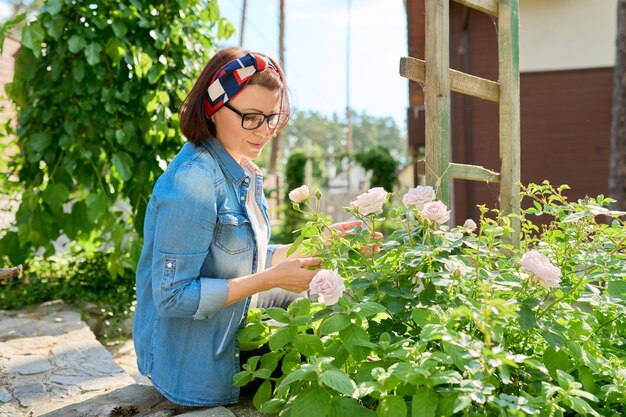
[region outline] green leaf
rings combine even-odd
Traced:
[[[112,156],[111,160],[118,172],[122,181],[126,181],[130,179],[132,175],[134,162],[130,156],[125,152],[119,152]]]
[[[424,388],[418,388],[418,392],[412,396],[412,417],[435,417],[437,409],[438,403],[438,396],[431,390],[427,388],[423,387]]]
[[[326,318],[321,324],[319,328],[321,335],[326,335],[343,330],[351,324],[351,318],[344,313],[337,313],[339,314],[334,314]]]
[[[584,399],[578,397],[568,396],[564,402],[569,405],[572,409],[579,414],[584,415],[590,414],[594,416],[600,416]]]
[[[119,62],[126,52],[126,50],[122,43],[116,38],[111,37],[107,42],[105,46],[105,52],[111,59],[114,64],[116,64]]]
[[[292,411],[292,416],[309,416],[324,417],[329,413],[331,402],[331,395],[322,388],[309,388],[299,393],[293,402]]]
[[[88,209],[87,214],[88,219],[92,223],[96,221],[102,217],[107,211],[107,207],[108,207],[106,199],[101,193],[92,193],[87,197],[85,201]]]
[[[323,352],[324,348],[322,341],[320,340],[318,336],[309,334],[297,334],[294,338],[293,343],[295,348],[301,353],[306,356],[316,356]]]
[[[152,60],[148,54],[143,52],[139,52],[135,58],[135,72],[138,78],[144,77],[152,66]]]
[[[49,35],[55,40],[59,40],[63,33],[65,26],[65,19],[58,19],[54,18],[52,19],[48,19],[44,20],[44,25]]]
[[[340,339],[353,358],[358,361],[363,360],[369,355],[370,349],[363,347],[359,342],[369,342],[369,334],[359,326],[352,324],[339,332]]]
[[[323,372],[320,376],[320,382],[333,389],[341,393],[352,397],[355,393],[356,389],[356,385],[354,381],[347,375],[343,372],[339,370],[334,369],[330,369]]]
[[[545,366],[548,370],[553,378],[556,378],[556,371],[561,370],[567,372],[571,369],[573,365],[568,356],[563,349],[557,351],[550,347],[545,350],[543,358],[543,362]]]
[[[408,412],[406,404],[403,398],[398,396],[392,395],[388,395],[381,400],[376,410],[377,417],[406,417]]]
[[[288,251],[286,256],[288,257],[295,253],[302,243],[304,239],[304,236],[300,235],[291,245]]]
[[[261,409],[261,406],[271,398],[272,390],[272,385],[270,381],[266,379],[261,385],[258,389],[253,398],[253,403],[255,407],[259,410]]]
[[[564,346],[565,342],[563,338],[557,334],[554,333],[546,330],[546,331],[541,332],[541,334],[544,339],[553,349],[557,350]]]
[[[343,397],[333,397],[329,417],[374,417],[377,415],[374,411],[364,407],[357,401],[355,399]]]
[[[382,312],[386,311],[386,307],[378,303],[374,302],[364,302],[359,304],[355,310],[360,312],[366,317],[370,317]]]
[[[297,328],[289,326],[285,326],[275,331],[269,338],[269,346],[272,351],[276,351],[294,340],[297,335]]]
[[[112,24],[112,28],[114,33],[117,38],[122,39],[124,38],[126,34],[128,29],[126,25],[122,22],[118,20],[114,20]]]
[[[308,298],[299,298],[294,301],[289,305],[287,310],[291,316],[295,318],[303,316],[310,317],[310,309],[311,303]]]
[[[60,211],[63,205],[68,201],[69,193],[69,189],[65,184],[61,183],[50,183],[48,185],[43,193],[43,199],[45,203],[49,205],[52,209],[56,211]]]
[[[85,48],[86,44],[87,46],[85,39],[77,35],[72,35],[68,41],[68,48],[71,53],[78,53]]]
[[[430,384],[433,386],[444,384],[459,384],[463,379],[460,373],[456,371],[452,370],[443,371],[435,374],[429,378]]]
[[[454,406],[459,395],[458,393],[448,395],[442,395],[439,399],[436,415],[446,417],[451,416],[454,412]]]
[[[618,281],[614,280],[609,282],[607,287],[607,291],[610,296],[614,298],[622,300],[626,300],[626,281]]]
[[[274,307],[270,307],[265,310],[265,312],[268,316],[274,320],[278,321],[278,322],[287,324],[291,322],[291,318],[287,311],[282,308]]]
[[[52,138],[50,134],[46,132],[39,132],[34,134],[28,139],[27,144],[28,149],[37,152],[41,152],[47,148],[51,144]]]
[[[536,314],[534,310],[524,304],[520,309],[518,316],[518,321],[520,324],[522,331],[527,331],[531,329],[536,326]]]
[[[103,49],[99,43],[93,42],[86,47],[84,53],[87,61],[89,65],[94,66],[100,62],[100,53]]]
[[[580,212],[576,212],[569,215],[562,220],[560,221],[563,223],[574,222],[590,214],[590,212],[588,211],[584,211]]]
[[[41,25],[40,21],[36,21],[26,26],[25,25],[22,31],[22,45],[26,48],[31,49],[35,57],[39,57],[41,53],[41,44],[44,39],[45,33]]]
[[[417,308],[412,311],[412,317],[413,321],[421,327],[425,327],[428,324],[439,324],[438,318],[432,310],[425,308]]]
[[[72,74],[74,78],[75,81],[80,83],[84,78],[85,74],[85,66],[83,61],[79,60],[77,60],[76,62],[75,60],[72,70]]]
[[[47,12],[51,15],[55,15],[59,13],[61,11],[63,4],[63,0],[49,0],[45,2],[45,4],[40,10],[41,13]],[[62,19],[58,19],[56,20],[61,20],[62,22]]]
[[[263,403],[259,409],[262,413],[271,414],[277,414],[281,411],[285,404],[284,400],[274,398],[267,401]]]
[[[440,340],[445,333],[445,328],[438,324],[426,324],[423,328],[420,334],[420,338],[425,341],[436,340]]]

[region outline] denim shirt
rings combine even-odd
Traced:
[[[186,143],[155,184],[146,212],[144,227],[144,243],[137,270],[136,282],[137,302],[133,326],[133,335],[139,371],[150,377],[155,388],[169,400],[182,405],[209,406],[233,403],[239,400],[239,388],[233,385],[233,375],[240,370],[237,332],[244,324],[250,297],[224,307],[228,292],[228,279],[250,274],[257,269],[257,246],[245,204],[250,181],[255,181],[255,200],[269,225],[266,201],[262,191],[262,176],[258,172],[251,179],[215,137],[204,141],[200,146]],[[266,267],[270,266],[273,253],[277,246],[268,247]]]

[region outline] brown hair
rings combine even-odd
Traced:
[[[179,109],[180,127],[182,132],[189,142],[199,145],[203,139],[216,135],[216,129],[214,124],[205,114],[203,105],[211,79],[220,68],[232,60],[253,52],[237,47],[221,49],[209,60]],[[281,94],[281,111],[285,115],[277,129],[281,129],[285,127],[289,119],[291,111],[288,91],[283,70],[274,59],[269,58],[277,71],[265,70],[254,74],[248,85],[259,85],[274,91],[279,90]]]

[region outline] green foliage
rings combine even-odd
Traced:
[[[398,163],[390,153],[388,149],[382,146],[375,146],[364,151],[359,152],[355,156],[356,161],[364,168],[372,171],[372,175],[370,182],[370,187],[382,187],[388,190],[393,190],[398,181],[397,176]]]
[[[133,269],[136,263],[147,199],[154,182],[162,171],[161,162],[170,160],[183,142],[178,129],[177,109],[190,85],[213,50],[215,37],[228,37],[234,29],[220,16],[216,0],[186,0],[155,2],[133,0],[119,1],[76,2],[68,0],[47,0],[39,11],[38,17],[23,28],[21,52],[17,61],[13,82],[5,85],[9,96],[18,107],[18,136],[21,152],[13,159],[11,170],[18,175],[19,186],[23,191],[15,228],[0,239],[0,253],[7,255],[14,264],[20,263],[41,247],[47,256],[53,253],[52,241],[62,234],[92,250],[104,244],[113,246],[118,255],[108,266],[112,275],[123,274],[125,268]]]
[[[296,149],[311,149],[311,153],[318,161],[325,161],[335,158],[338,162],[345,154],[346,149],[345,136],[345,121],[340,119],[335,115],[329,118],[315,112],[296,112],[283,133],[283,154],[288,156]],[[371,116],[364,113],[360,114],[352,112],[351,122],[354,153],[362,152],[376,146],[380,146],[390,151],[391,155],[401,161],[406,155],[406,138],[395,123],[392,118]]]
[[[65,302],[83,306],[87,303],[93,303],[100,306],[105,325],[103,337],[120,336],[121,330],[119,324],[130,317],[134,309],[135,277],[133,273],[127,272],[121,275],[111,276],[108,264],[113,260],[110,254],[97,253],[88,255],[82,254],[60,257],[53,257],[47,260],[38,259],[26,265],[21,277],[0,280],[0,309],[17,309],[39,304],[48,301],[61,299]]]
[[[292,153],[289,158],[285,167],[285,192],[283,210],[284,218],[281,226],[281,230],[273,236],[273,241],[278,242],[289,242],[293,240],[292,235],[293,231],[301,227],[303,223],[299,214],[293,207],[288,195],[290,191],[301,186],[305,183],[305,168],[307,160],[307,155],[302,151],[299,150]]]
[[[601,196],[571,202],[548,183],[523,187],[522,199],[537,203],[522,214],[523,238],[520,252],[505,243],[512,230],[510,226],[511,217],[483,207],[476,232],[463,226],[453,228],[430,220],[415,207],[391,206],[388,216],[403,227],[386,236],[381,253],[372,252],[372,234],[381,220],[377,215],[361,216],[355,208],[350,213],[364,221],[364,226],[345,236],[329,230],[330,219],[316,210],[302,211],[308,221],[301,231],[300,251],[321,257],[324,269],[337,269],[347,288],[336,305],[328,306],[306,299],[297,300],[285,311],[255,310],[240,336],[269,346],[269,353],[251,358],[234,380],[239,386],[258,378],[265,382],[255,402],[262,411],[287,415],[349,416],[562,416],[583,415],[616,417],[626,414],[626,241],[625,212],[610,211],[607,207],[613,200]],[[531,250],[540,252],[560,273],[560,283],[554,289],[541,280],[546,267],[534,274],[520,264],[520,258]],[[540,229],[531,221],[539,212],[553,219]],[[269,325],[270,316],[282,325]],[[281,372],[277,378],[270,375],[278,368]]]

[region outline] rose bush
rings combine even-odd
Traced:
[[[564,189],[545,184],[522,187],[522,203],[529,207],[521,215],[522,239],[519,251],[508,244],[511,218],[481,206],[477,229],[471,232],[472,224],[453,228],[440,216],[430,216],[415,205],[395,204],[403,198],[392,198],[387,217],[399,227],[385,238],[382,252],[364,255],[362,248],[372,247],[372,234],[382,222],[376,209],[365,214],[355,205],[348,210],[365,225],[344,236],[328,230],[332,219],[307,204],[301,211],[308,221],[297,242],[301,251],[321,257],[324,268],[345,277],[346,290],[332,307],[303,297],[286,309],[251,310],[247,325],[238,335],[242,347],[253,348],[266,344],[270,352],[251,357],[234,379],[239,386],[259,378],[262,382],[254,397],[254,404],[264,412],[290,416],[563,416],[582,415],[623,416],[626,410],[626,231],[623,213],[609,210],[611,200],[602,196],[571,202],[562,195]],[[541,227],[531,221],[540,215],[548,219]]]

